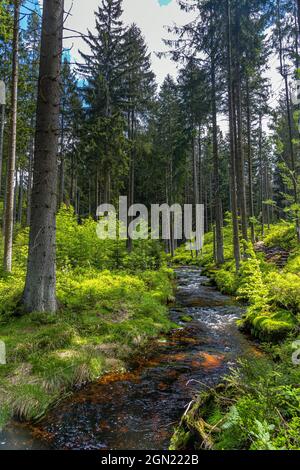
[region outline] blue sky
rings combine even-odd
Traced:
[[[171,3],[172,0],[158,0],[161,7],[162,6],[166,6],[170,3]]]

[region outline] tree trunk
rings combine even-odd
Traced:
[[[34,151],[34,136],[32,136],[31,139],[30,143],[29,156],[28,179],[27,196],[27,207],[26,222],[26,226],[30,226],[31,212],[31,206],[32,186],[33,171]],[[34,123],[34,119],[31,120],[31,126],[35,125]]]
[[[61,131],[61,135],[60,150],[60,158],[59,179],[59,189],[58,206],[58,210],[64,202],[65,184],[65,165],[64,144],[64,137],[65,132],[64,125],[64,101],[62,104]]]
[[[0,127],[0,195],[1,197],[2,183],[2,176],[3,158],[3,154],[4,136],[5,116],[5,105],[3,105],[1,106]]]
[[[240,212],[243,239],[247,241],[248,237],[247,211],[246,202],[245,175],[245,167],[243,144],[243,134],[242,111],[242,103],[240,62],[239,58],[240,50],[239,43],[240,31],[239,33],[240,25],[239,12],[237,12],[237,31],[238,39],[237,37],[236,71],[236,94],[235,92],[236,100],[237,133],[237,165],[238,193]]]
[[[23,206],[23,191],[24,177],[23,170],[20,170],[20,179],[19,183],[18,200],[17,219],[16,219],[19,224],[22,224]]]
[[[241,257],[240,252],[239,230],[238,219],[237,193],[236,170],[235,142],[234,121],[233,91],[232,66],[232,58],[231,15],[231,11],[230,0],[227,0],[227,36],[228,82],[228,97],[229,119],[230,152],[230,182],[231,198],[232,214],[233,236],[233,242],[235,262],[237,271],[239,270]]]
[[[300,0],[296,0],[297,2],[298,19],[298,23],[299,33],[300,35]]]
[[[202,149],[201,130],[201,125],[199,125],[198,132],[198,155],[199,169],[198,176],[199,196],[199,204],[203,204],[204,185],[203,182],[203,166]]]
[[[219,265],[224,263],[223,229],[223,218],[222,203],[220,191],[220,175],[219,160],[218,137],[217,115],[216,98],[216,73],[215,54],[214,35],[212,31],[211,72],[212,89],[211,93],[212,107],[213,140],[213,155],[214,177],[214,200],[216,237],[216,263]],[[214,30],[214,26],[212,24],[212,30]],[[213,19],[211,21],[213,24]]]
[[[19,70],[19,31],[20,9],[20,4],[19,0],[15,0],[14,13],[13,43],[12,74],[11,116],[11,124],[7,176],[5,219],[4,244],[4,270],[7,272],[11,272],[12,268],[12,254],[13,232],[14,202],[14,184],[15,176],[16,154],[17,121],[18,80]]]
[[[281,24],[281,19],[280,0],[277,0],[277,21],[279,40],[279,49],[280,69],[280,73],[284,80],[285,84],[285,91],[286,103],[287,117],[289,138],[290,150],[290,166],[292,181],[294,196],[294,201],[297,206],[298,203],[298,188],[297,186],[298,174],[295,161],[295,156],[293,139],[292,122],[292,115],[291,111],[289,90],[288,77],[288,73],[284,58],[283,42],[283,38]],[[300,222],[298,214],[296,214],[296,229],[298,242],[300,242]]]
[[[264,237],[265,233],[265,216],[264,197],[264,184],[265,180],[264,176],[265,166],[263,159],[262,140],[262,116],[260,113],[259,118],[259,151],[260,173],[260,195],[261,213],[262,237]]]
[[[199,157],[199,145],[197,145],[197,151],[196,148],[196,143],[194,139],[193,139],[192,143],[193,147],[192,149],[193,163],[193,175],[194,195],[194,203],[195,207],[200,204],[199,183],[198,169]],[[199,252],[200,251],[196,250],[196,256],[198,256]]]
[[[17,221],[17,211],[19,188],[19,172],[18,168],[15,172],[15,176],[14,191],[14,200],[13,219],[13,223],[14,225]]]
[[[53,312],[57,311],[56,290],[56,219],[57,197],[57,162],[59,127],[59,108],[61,97],[61,87],[60,83],[63,27],[64,0],[44,0],[43,11],[41,49],[36,122],[35,155],[34,162],[32,200],[29,245],[29,252],[26,281],[23,299],[26,311]]]
[[[255,230],[253,218],[254,218],[254,209],[253,186],[253,170],[252,157],[251,134],[251,120],[250,103],[249,80],[248,77],[246,83],[247,107],[247,140],[248,162],[248,174],[249,196],[249,214],[251,219],[250,223],[251,231],[251,238],[253,245],[255,242]]]

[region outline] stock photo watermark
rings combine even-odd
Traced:
[[[299,340],[292,342],[292,348],[295,349],[294,353],[292,355],[292,361],[294,365],[300,365],[300,340]]]
[[[0,365],[6,365],[6,346],[4,342],[5,341],[0,341]]]
[[[189,204],[174,204],[171,206],[167,204],[152,204],[150,210],[144,204],[134,204],[128,208],[128,198],[122,195],[119,199],[119,206],[117,210],[113,204],[102,204],[97,209],[98,224],[97,225],[97,234],[98,238],[103,240],[108,239],[115,240],[118,238],[122,240],[130,239],[135,240],[162,240],[166,241],[175,240],[186,240],[186,250],[193,251],[199,251],[203,248],[204,240],[204,205],[200,204],[195,205]]]
[[[296,80],[294,86],[292,87],[291,94],[292,104],[299,107],[300,105],[300,80]],[[297,122],[299,134],[300,134],[300,111],[297,115]]]

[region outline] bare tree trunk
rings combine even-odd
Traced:
[[[202,149],[201,130],[201,125],[199,125],[198,132],[198,153],[199,171],[198,175],[199,195],[199,204],[203,203],[204,184],[203,183],[203,167]]]
[[[21,168],[20,173],[19,187],[18,196],[18,202],[17,217],[16,219],[19,224],[22,224],[23,206],[23,192],[24,176],[23,171]]]
[[[193,153],[192,151],[193,159],[193,175],[194,195],[194,204],[196,205],[200,203],[199,184],[198,165],[199,158],[196,149],[196,143],[194,139],[192,144],[193,146]]]
[[[129,185],[128,204],[128,208],[134,204],[135,184],[135,152],[134,148],[135,134],[135,114],[134,110],[130,110],[128,114],[128,129],[129,137],[131,144],[130,155],[129,178]],[[133,246],[133,241],[130,237],[128,232],[127,247],[128,253],[132,252]],[[128,226],[132,222],[133,218],[129,216],[128,221]]]
[[[270,196],[269,189],[270,185],[269,184],[269,163],[267,160],[265,163],[265,191],[266,199],[269,200],[270,200]],[[268,203],[266,206],[266,220],[268,228],[269,230],[270,228],[270,207]]]
[[[298,19],[299,35],[300,33],[300,0],[296,0],[297,2]]]
[[[14,199],[14,182],[15,176],[16,154],[17,121],[18,80],[19,72],[19,31],[20,9],[20,4],[19,0],[15,0],[14,13],[13,46],[12,83],[11,112],[11,125],[10,136],[9,153],[7,173],[7,177],[5,217],[4,246],[4,270],[7,272],[11,272],[12,268],[12,254],[13,232]]]
[[[200,204],[199,183],[198,167],[199,157],[199,153],[198,155],[199,149],[199,144],[196,152],[196,143],[194,139],[193,139],[192,143],[193,147],[192,151],[193,161],[193,175],[194,195],[194,203],[195,207]],[[196,256],[198,256],[199,252],[200,251],[196,250]]]
[[[236,44],[234,57],[235,65],[235,76],[234,111],[236,123],[235,125],[236,133],[236,169],[238,197],[238,205],[240,212],[242,235],[244,240],[248,240],[247,204],[246,203],[245,172],[245,167],[243,143],[243,130],[242,107],[241,75],[241,59],[240,61],[241,53],[240,35],[241,27],[241,17],[240,6],[238,5],[235,12],[235,35],[234,39]]]
[[[74,185],[74,206],[75,214],[78,215],[78,178],[77,173],[75,178]]]
[[[166,165],[165,172],[165,192],[166,204],[169,204],[169,196],[168,179],[168,165]],[[169,241],[167,238],[165,241],[165,250],[167,254],[170,252]]]
[[[74,207],[74,188],[75,170],[75,157],[74,152],[72,152],[71,159],[71,173],[70,190],[70,201],[72,206]]]
[[[300,29],[300,11],[298,17],[298,9],[296,4],[295,6],[294,13],[295,19],[294,17],[295,27],[295,57],[296,55],[295,62],[296,70],[300,69],[299,68],[299,60],[300,58],[299,53],[299,49]],[[298,23],[299,20],[299,25]]]
[[[26,222],[26,226],[30,226],[31,212],[31,207],[32,187],[33,170],[34,152],[34,136],[32,136],[31,139],[30,143],[29,156],[28,179],[27,198],[27,207]],[[34,120],[33,118],[31,121],[32,126],[35,125]]]
[[[23,299],[26,311],[53,312],[57,311],[56,290],[56,219],[57,197],[57,162],[59,127],[59,109],[61,97],[61,87],[60,83],[62,47],[64,0],[44,0],[43,9],[42,31],[37,109],[34,168],[29,246],[29,252],[26,281]]]
[[[61,132],[60,153],[60,158],[59,179],[59,191],[58,204],[58,208],[60,208],[64,201],[65,185],[65,165],[64,144],[64,102],[63,100],[62,107],[61,128]]]
[[[96,204],[95,213],[96,215],[97,209],[100,204],[100,200],[99,196],[100,192],[99,177],[99,171],[98,166],[96,172],[95,189],[95,206]]]
[[[3,104],[1,107],[1,113],[0,120],[1,118],[0,127],[0,195],[1,197],[2,183],[2,178],[3,158],[3,152],[4,140],[4,136],[5,116],[5,107]]]
[[[264,175],[265,167],[263,159],[262,140],[262,116],[260,113],[259,118],[259,151],[260,173],[260,192],[261,214],[262,236],[263,238],[265,234],[265,217],[264,196]]]
[[[18,168],[15,172],[15,176],[14,191],[14,199],[13,218],[13,223],[14,225],[17,221],[17,208],[19,189],[19,172]]]
[[[254,218],[254,209],[253,186],[253,170],[252,157],[251,134],[251,123],[250,102],[249,81],[247,77],[246,85],[247,105],[247,139],[248,161],[248,174],[249,196],[249,214],[251,219],[250,223],[251,231],[251,237],[252,243],[255,243],[255,230],[253,218]]]
[[[212,113],[213,135],[213,155],[214,177],[214,198],[215,220],[216,246],[216,262],[218,265],[224,263],[223,228],[223,216],[222,203],[220,191],[220,175],[219,160],[218,137],[217,115],[216,100],[216,72],[215,53],[213,16],[211,19],[212,34],[211,55],[211,71],[212,93],[211,99],[212,101]]]
[[[88,216],[91,217],[92,210],[91,207],[91,178],[89,178],[88,183]]]
[[[285,84],[285,91],[286,103],[287,117],[289,137],[290,151],[290,166],[291,174],[294,196],[294,201],[297,206],[298,203],[298,188],[297,186],[298,174],[295,161],[295,156],[293,139],[292,122],[292,116],[291,111],[289,90],[288,79],[288,72],[285,63],[283,49],[283,41],[281,23],[281,19],[280,0],[277,0],[277,19],[278,23],[279,45],[280,72],[280,73],[284,80]],[[297,212],[296,217],[296,229],[298,242],[300,242],[300,222],[299,217]]]
[[[238,219],[237,192],[236,170],[235,139],[234,110],[233,99],[233,90],[232,67],[232,59],[231,14],[230,0],[227,0],[227,39],[228,61],[228,92],[229,124],[230,146],[230,181],[231,199],[232,213],[233,235],[233,242],[235,262],[237,271],[239,270],[241,257],[240,252],[239,230]]]
[[[237,68],[236,93],[237,127],[237,167],[238,189],[240,211],[242,231],[243,239],[247,241],[248,239],[248,233],[247,214],[246,201],[245,178],[245,165],[243,145],[243,136],[242,113],[241,91],[240,74],[240,66],[238,63]]]

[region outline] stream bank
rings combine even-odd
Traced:
[[[174,430],[187,406],[200,390],[216,386],[240,357],[256,355],[256,347],[237,330],[236,320],[240,318],[243,310],[241,306],[209,285],[209,279],[201,274],[200,269],[186,268],[176,269],[177,285],[176,306],[170,309],[171,320],[180,325],[180,329],[156,340],[150,356],[145,358],[133,360],[128,366],[126,373],[108,375],[78,391],[59,405],[37,424],[27,427],[16,425],[7,430],[6,434],[1,436],[2,448],[19,448],[34,449],[43,448],[66,449],[99,449],[162,450],[168,448]]]

